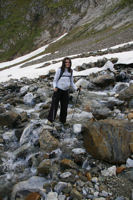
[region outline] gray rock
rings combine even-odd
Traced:
[[[58,194],[55,192],[49,192],[47,195],[47,196],[46,200],[58,200]]]
[[[46,195],[44,191],[42,190],[44,185],[46,182],[45,178],[36,176],[34,176],[29,179],[28,180],[17,183],[13,188],[12,194],[11,197],[12,200],[15,200],[16,195],[18,191],[22,191],[27,190],[34,192],[39,192],[42,196],[42,197],[46,198]]]
[[[80,124],[74,124],[73,127],[73,132],[77,134],[81,133],[82,129],[82,125]]]
[[[23,86],[20,90],[20,94],[23,95],[27,93],[29,86],[27,85],[25,86]]]
[[[28,105],[33,106],[35,104],[34,99],[34,97],[32,93],[27,93],[24,97],[24,103]]]
[[[121,91],[127,88],[128,86],[129,88],[129,84],[128,83],[124,83],[120,82],[118,83],[114,86],[113,91],[116,92],[116,93]]]
[[[64,189],[68,187],[68,184],[65,182],[58,182],[57,186],[56,184],[54,188],[54,189],[58,194],[64,190]]]
[[[51,135],[49,131],[44,129],[43,130],[40,136],[39,143],[40,141],[40,146],[41,150],[43,150],[47,152],[50,152],[58,148],[59,144],[59,141]]]
[[[51,170],[50,171],[51,167],[51,161],[49,159],[45,159],[47,160],[43,160],[39,165],[38,168],[38,172],[39,174],[48,175],[49,174]]]
[[[86,89],[88,87],[89,83],[89,82],[82,78],[80,79],[75,83],[78,88],[81,84],[81,87]]]
[[[86,148],[86,149],[90,154],[96,158],[100,159],[105,160],[111,163],[124,163],[131,153],[130,148],[130,143],[132,143],[133,124],[129,122],[122,120],[115,120],[109,119],[107,120],[101,120],[97,122],[90,122],[86,127],[83,132],[84,144]],[[119,139],[121,136],[122,140]]]
[[[21,118],[19,114],[15,112],[11,111],[7,111],[9,112],[5,112],[1,114],[0,115],[0,125],[2,126],[6,126],[4,125],[12,127],[14,126],[14,128],[16,124],[17,126],[17,124]]]
[[[126,167],[129,168],[133,167],[133,160],[129,158],[128,158],[126,162]]]
[[[92,83],[100,87],[104,87],[109,86],[109,85],[114,83],[114,76],[109,74],[104,74],[106,75],[101,75],[97,77],[92,80]]]

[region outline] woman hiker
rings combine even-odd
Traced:
[[[54,93],[52,97],[52,101],[51,106],[48,117],[49,122],[47,123],[51,124],[55,120],[58,108],[59,103],[60,101],[60,117],[59,119],[61,123],[65,125],[66,121],[67,113],[68,104],[69,100],[69,89],[71,85],[75,91],[76,90],[78,91],[82,88],[77,88],[73,81],[73,72],[71,68],[72,63],[70,58],[67,57],[63,59],[62,64],[62,65],[56,72],[53,83]]]

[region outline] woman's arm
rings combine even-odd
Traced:
[[[72,71],[71,79],[70,83],[71,81],[71,86],[74,90],[78,90],[78,89],[74,83],[73,80],[73,73]]]
[[[53,82],[53,87],[54,89],[57,88],[57,83],[60,75],[60,71],[61,69],[60,68],[56,71]]]

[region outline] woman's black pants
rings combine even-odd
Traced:
[[[66,122],[67,112],[68,105],[69,99],[69,90],[67,90],[65,91],[58,88],[58,91],[53,93],[51,107],[49,112],[48,119],[51,123],[52,122],[55,120],[59,104],[60,101],[60,122],[64,123]]]

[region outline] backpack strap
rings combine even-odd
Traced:
[[[61,68],[60,75],[57,81],[59,81],[59,80],[62,76],[64,72],[63,71]]]
[[[62,76],[64,72],[62,70],[61,68],[60,75],[57,81],[59,81]],[[71,79],[73,72],[72,68],[71,70],[71,75],[70,79]]]

